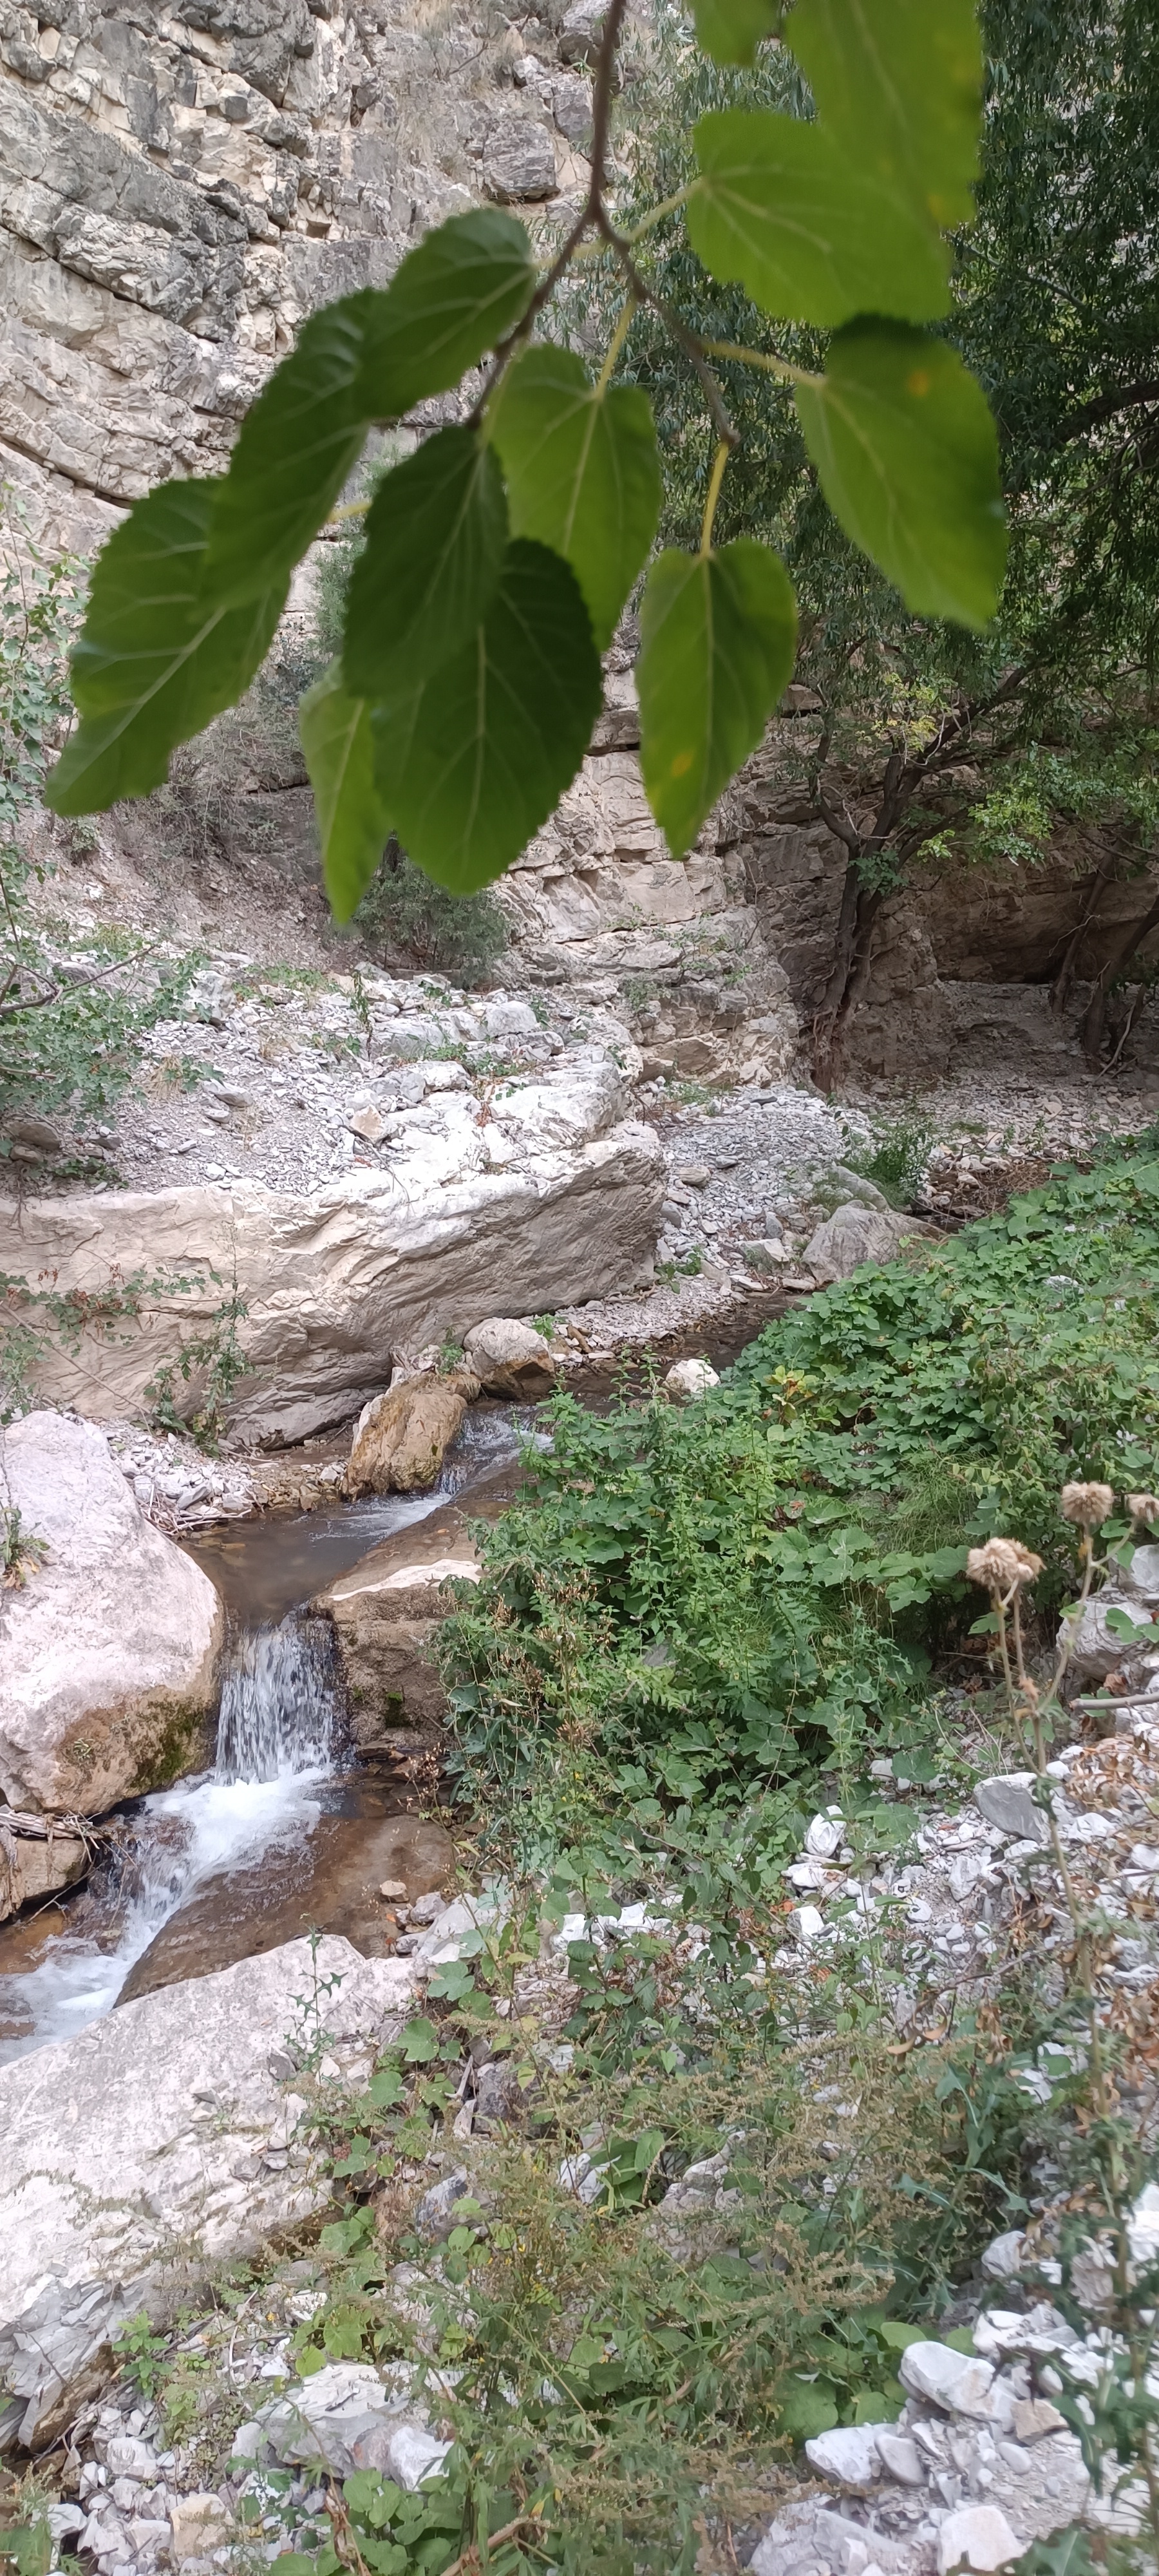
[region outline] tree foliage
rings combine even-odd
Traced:
[[[720,500],[721,534],[752,534],[783,551],[801,602],[800,676],[821,700],[816,722],[796,724],[785,762],[801,793],[787,820],[826,825],[846,852],[845,898],[817,1023],[818,1070],[833,1071],[844,1023],[866,979],[879,907],[922,851],[993,862],[1039,856],[1051,834],[1021,828],[1051,782],[1050,815],[1100,825],[1107,858],[1081,910],[1090,919],[1107,876],[1141,870],[1153,845],[1154,743],[1151,702],[1159,576],[1159,375],[1153,355],[1159,328],[1155,211],[1159,181],[1159,44],[1149,14],[1132,0],[1066,0],[1058,10],[1016,0],[981,13],[987,68],[976,223],[956,230],[950,309],[939,333],[984,384],[997,419],[1010,515],[1010,555],[996,620],[981,634],[946,613],[931,581],[920,594],[879,544],[866,560],[864,532],[838,498],[832,460],[803,429],[821,403],[743,365],[762,319],[731,267],[706,276],[674,216],[657,224],[639,254],[659,295],[735,358],[717,361],[742,441]],[[674,197],[694,169],[688,131],[809,109],[799,74],[783,49],[763,47],[752,70],[721,71],[692,49],[678,15],[661,13],[657,73],[635,110],[634,214]],[[667,458],[666,531],[689,543],[703,506],[704,466],[695,441],[696,398],[654,311],[642,314],[624,363],[653,400]],[[1097,1056],[1109,983],[1130,961],[1115,952],[1088,1015],[1087,1046]],[[802,325],[779,338],[785,356],[814,369],[821,342]],[[580,300],[572,325],[597,334],[604,291],[598,279]],[[1074,971],[1065,930],[1060,939],[1060,1000]],[[838,376],[844,331],[829,345],[826,386]],[[797,36],[801,68],[817,77],[809,40]]]
[[[354,910],[392,832],[435,881],[464,894],[491,882],[515,860],[577,771],[600,700],[599,658],[656,536],[666,452],[641,391],[612,381],[639,310],[663,327],[699,394],[698,444],[713,454],[697,551],[661,554],[645,578],[642,765],[673,857],[684,856],[731,773],[759,737],[790,672],[795,613],[785,567],[762,534],[714,543],[724,470],[742,443],[720,370],[745,365],[785,388],[820,487],[840,526],[916,610],[984,630],[998,596],[1005,545],[996,436],[983,393],[937,329],[950,307],[951,227],[970,217],[983,69],[972,0],[940,0],[932,21],[916,0],[878,0],[871,42],[861,15],[815,0],[761,14],[752,0],[712,0],[700,17],[701,44],[722,64],[747,60],[758,44],[812,83],[812,117],[796,74],[784,105],[723,103],[698,120],[678,212],[681,233],[719,281],[740,278],[758,307],[745,347],[724,347],[654,285],[646,246],[660,209],[625,232],[607,193],[609,129],[625,0],[608,0],[595,83],[591,188],[554,258],[540,271],[522,224],[494,208],[450,219],[409,254],[386,289],[366,289],[314,314],[250,411],[223,477],[166,483],[137,503],[100,555],[72,682],[81,722],[53,776],[48,797],[60,813],[89,812],[160,781],[172,750],[242,691],[261,659],[297,562],[347,484],[369,435],[474,371],[461,418],[387,473],[376,494],[337,661],[304,701],[302,737],[318,800],[327,882],[339,918]],[[578,259],[592,256],[617,283],[619,303],[599,376],[559,348],[553,301]],[[810,338],[809,351],[767,347],[769,321]]]

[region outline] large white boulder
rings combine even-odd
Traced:
[[[102,2354],[121,2320],[145,2308],[156,2321],[167,2315],[211,2265],[254,2257],[269,2240],[324,2208],[331,2189],[320,2149],[300,2133],[311,2080],[296,2081],[293,2066],[324,2042],[321,2079],[364,2085],[380,2047],[398,2031],[416,1993],[417,1973],[405,1959],[365,1959],[344,1939],[329,1935],[315,1949],[305,1938],[196,1981],[172,1985],[120,2008],[76,2037],[0,2068],[0,2385],[25,2402],[17,2438],[44,2441],[100,2376]]]
[[[356,1411],[390,1381],[392,1349],[462,1336],[485,1317],[529,1315],[616,1293],[650,1278],[666,1177],[656,1132],[630,1119],[630,1078],[603,1049],[573,1050],[559,1070],[497,1088],[483,1119],[473,1093],[449,1090],[394,1118],[390,1168],[357,1168],[314,1196],[290,1196],[255,1183],[37,1198],[0,1211],[0,1269],[31,1280],[52,1275],[57,1290],[107,1291],[112,1278],[143,1271],[154,1284],[137,1320],[46,1354],[37,1371],[44,1398],[103,1420],[139,1410],[149,1381],[192,1336],[212,1333],[235,1289],[243,1307],[236,1335],[253,1371],[234,1392],[230,1416],[240,1438],[264,1445],[299,1439]],[[167,1294],[165,1279],[187,1282]]]
[[[184,1552],[145,1519],[103,1433],[95,1426],[41,1410],[0,1432],[0,1494],[46,1551],[21,1586],[0,1591],[0,1791],[12,1807],[52,1813],[99,1813],[123,1797],[158,1784],[181,1767],[213,1702],[225,1613],[214,1584]]]
[[[469,1364],[487,1393],[533,1402],[550,1394],[558,1372],[547,1340],[533,1327],[517,1319],[492,1316],[473,1326],[464,1339]]]
[[[803,1253],[804,1266],[821,1286],[848,1278],[864,1264],[888,1264],[897,1258],[905,1243],[926,1231],[919,1221],[902,1213],[851,1202],[842,1205],[815,1231]]]

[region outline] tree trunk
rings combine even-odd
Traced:
[[[1093,1071],[1100,1068],[1109,992],[1116,979],[1137,952],[1151,931],[1159,925],[1159,894],[1138,922],[1127,926],[1098,977],[1086,1012],[1080,1024],[1079,1033],[1086,1062]]]
[[[1071,934],[1060,966],[1051,989],[1050,1002],[1053,1011],[1061,1013],[1067,1004],[1083,939],[1095,920],[1099,903],[1108,881],[1109,871],[1105,864],[1100,864],[1095,875],[1090,895]]]
[[[865,887],[859,880],[856,862],[851,858],[847,872],[833,966],[823,1001],[814,1019],[812,1033],[814,1078],[822,1090],[831,1091],[841,1069],[843,1043],[848,1024],[868,977],[875,924],[883,899],[882,889]]]

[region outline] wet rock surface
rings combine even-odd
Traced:
[[[97,1813],[186,1765],[213,1706],[224,1625],[219,1595],[198,1567],[146,1519],[102,1432],[94,1426],[37,1410],[0,1433],[0,1473],[8,1506],[17,1511],[30,1542],[25,1580],[0,1593],[0,1791],[11,1805],[58,1813]]]
[[[201,1978],[313,1934],[341,1937],[363,1957],[389,1957],[395,1950],[399,1926],[396,1904],[381,1897],[382,1882],[398,1882],[404,1907],[448,1882],[454,1868],[454,1847],[444,1826],[409,1813],[389,1813],[389,1791],[363,1774],[321,1788],[318,1817],[311,1829],[202,1884],[163,1928],[131,1970],[118,1998],[118,2008],[179,1981]]]

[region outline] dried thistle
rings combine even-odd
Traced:
[[[1014,1540],[998,1537],[969,1552],[966,1565],[967,1576],[994,1595],[1004,1596],[1024,1585],[1033,1582],[1043,1569],[1043,1560]]]
[[[1060,1504],[1063,1519],[1089,1530],[1097,1529],[1109,1516],[1114,1506],[1114,1491],[1109,1485],[1096,1482],[1070,1482],[1062,1489]]]
[[[1125,1499],[1128,1511],[1135,1525],[1150,1528],[1159,1523],[1159,1497],[1145,1493],[1127,1494]]]

